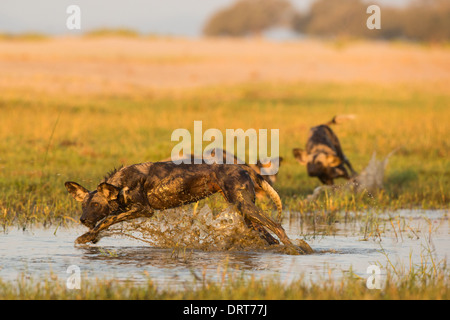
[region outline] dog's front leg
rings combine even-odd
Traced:
[[[153,215],[153,211],[147,208],[144,208],[140,206],[134,206],[129,210],[125,212],[113,216],[109,216],[100,221],[97,226],[87,232],[76,239],[75,242],[77,244],[84,244],[89,242],[96,243],[99,232],[106,229],[112,225],[121,222],[141,217],[150,217]]]

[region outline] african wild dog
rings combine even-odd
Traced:
[[[264,197],[267,193],[266,191],[262,189],[256,181],[255,174],[261,175],[271,186],[276,182],[277,178],[278,172],[274,174],[261,174],[264,169],[269,169],[271,165],[275,165],[279,167],[283,159],[282,157],[273,158],[267,159],[271,162],[266,161],[265,160],[263,164],[259,159],[256,164],[248,164],[243,161],[240,161],[235,155],[220,148],[211,149],[210,156],[205,159],[209,164],[213,161],[219,164],[219,160],[224,164],[230,163],[233,164],[239,164],[241,168],[247,171],[252,179],[254,183],[255,191],[258,198]],[[190,159],[192,164],[196,157],[194,155],[188,154],[189,155],[177,157],[176,159],[168,158],[160,161],[172,161],[186,159]],[[279,205],[277,199],[272,199],[277,206],[278,210],[278,220],[280,219],[281,211],[281,200]],[[216,155],[216,150],[218,154]]]
[[[69,193],[78,201],[82,202],[82,214],[80,221],[91,229],[76,239],[76,243],[97,242],[99,232],[116,223],[140,217],[151,217],[155,210],[162,210],[177,207],[200,200],[215,193],[220,192],[228,202],[234,204],[243,216],[246,224],[260,233],[261,237],[271,244],[279,243],[264,227],[275,233],[278,238],[283,242],[292,253],[309,253],[314,252],[305,241],[301,241],[300,247],[294,246],[289,239],[281,225],[266,217],[263,213],[255,204],[254,182],[250,177],[249,172],[238,165],[210,164],[175,164],[171,162],[148,162],[124,167],[113,172],[100,183],[94,191],[89,191],[75,182],[66,182],[65,185]],[[259,175],[255,174],[255,182],[275,199],[276,191]]]
[[[356,175],[356,173],[342,150],[339,140],[335,133],[331,130],[330,125],[338,123],[344,119],[354,117],[352,116],[335,116],[332,120],[327,123],[311,128],[306,146],[306,150],[298,149],[293,149],[293,156],[302,164],[306,164],[308,175],[312,177],[317,177],[323,183],[327,185],[331,185],[335,182],[333,180],[340,177],[350,179]],[[351,173],[350,176],[344,165],[348,167]]]

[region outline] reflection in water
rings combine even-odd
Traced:
[[[113,265],[138,268],[173,269],[178,267],[200,269],[209,266],[246,270],[257,270],[261,268],[260,254],[253,252],[241,252],[237,251],[233,252],[227,251],[206,252],[190,249],[176,251],[172,249],[165,249],[149,247],[121,247],[109,246],[107,247],[91,247],[79,248],[82,252],[82,259],[94,263],[104,262]]]
[[[432,254],[434,263],[445,261],[450,254],[450,232],[449,221],[445,211],[409,211],[403,210],[380,217],[375,225],[370,225],[363,218],[350,223],[336,222],[329,225],[316,225],[312,230],[310,226],[301,228],[298,219],[290,219],[284,226],[291,239],[306,239],[317,253],[311,255],[295,256],[286,255],[276,246],[270,248],[237,246],[224,250],[215,247],[204,250],[197,248],[187,248],[179,243],[173,247],[159,246],[152,246],[147,243],[121,236],[104,237],[97,245],[74,246],[74,239],[85,231],[85,228],[53,229],[36,228],[29,231],[13,230],[0,234],[0,278],[4,280],[15,280],[21,274],[38,279],[46,279],[49,275],[63,281],[67,278],[67,268],[71,265],[79,266],[84,279],[109,278],[139,282],[144,282],[149,279],[163,286],[178,286],[206,276],[211,281],[221,281],[225,272],[250,274],[258,277],[275,275],[285,282],[301,278],[314,281],[330,277],[338,279],[350,271],[362,277],[367,277],[367,267],[372,264],[387,265],[387,256],[393,264],[398,263],[409,264],[411,254],[412,263],[421,263],[425,254]]]

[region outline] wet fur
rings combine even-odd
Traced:
[[[260,175],[265,180],[272,186],[277,179],[277,174],[271,175],[261,175],[261,171],[264,167],[270,166],[270,163],[266,164],[261,163],[258,159],[257,164],[248,164],[241,160],[237,158],[234,154],[230,153],[222,149],[218,148],[211,151],[211,159],[222,160],[222,164],[227,164],[227,158],[231,159],[232,161],[228,160],[234,164],[238,164],[242,169],[246,170],[249,174],[254,183],[255,191],[257,198],[263,198],[267,193],[261,188],[260,183],[257,182],[256,175]],[[185,159],[191,159],[191,163],[194,163],[195,155],[186,155],[185,157],[181,157],[176,159],[168,158],[160,161],[167,162],[174,160]],[[278,157],[278,165],[280,166],[283,159],[282,157]],[[218,153],[216,157],[216,149]]]

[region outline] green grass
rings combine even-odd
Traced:
[[[380,289],[368,289],[366,283],[368,279],[359,277],[351,271],[338,280],[325,278],[320,281],[308,281],[305,276],[291,282],[287,283],[274,276],[262,278],[247,275],[243,272],[235,272],[223,271],[221,281],[213,281],[203,275],[196,275],[196,279],[186,283],[180,288],[161,287],[149,278],[145,283],[137,284],[132,281],[119,281],[112,279],[81,280],[80,289],[67,289],[64,281],[53,274],[43,280],[39,281],[22,276],[14,281],[5,281],[0,278],[0,299],[11,300],[17,299],[22,300],[68,299],[89,300],[139,299],[166,300],[172,299],[181,300],[299,300],[308,299],[312,300],[327,299],[339,300],[344,299],[374,299],[397,300],[401,299],[412,300],[448,300],[450,296],[449,273],[445,266],[441,265],[435,271],[416,267],[403,274],[391,270],[380,275]]]
[[[428,86],[398,85],[389,87],[360,84],[254,84],[196,89],[181,92],[145,93],[139,96],[101,96],[97,97],[29,94],[18,92],[6,92],[0,98],[0,221],[3,227],[14,224],[25,227],[34,223],[63,223],[77,219],[80,213],[78,205],[67,194],[63,184],[68,180],[76,181],[90,189],[95,188],[106,172],[117,166],[167,158],[176,142],[171,142],[171,132],[177,128],[185,128],[192,131],[194,120],[203,120],[203,132],[209,128],[217,128],[223,132],[228,128],[280,129],[280,155],[284,157],[276,186],[287,209],[305,214],[314,211],[327,213],[336,212],[363,211],[371,208],[390,209],[418,207],[425,208],[448,208],[450,184],[450,126],[450,95],[448,90]],[[321,196],[317,201],[307,203],[304,199],[320,184],[318,180],[307,176],[306,169],[294,160],[291,149],[305,145],[309,128],[331,119],[335,114],[356,113],[356,119],[334,127],[346,154],[357,171],[361,171],[368,163],[374,151],[381,157],[398,148],[388,163],[383,191],[373,195],[338,192]]]

